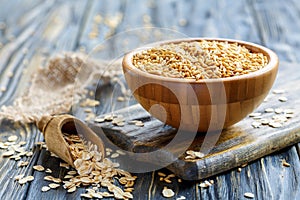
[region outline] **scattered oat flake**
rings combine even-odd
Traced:
[[[278,128],[282,127],[282,124],[278,122],[269,122],[269,126],[273,128]]]
[[[73,170],[69,171],[68,170],[67,174],[72,175],[78,174],[77,173],[77,172]]]
[[[285,109],[284,112],[286,114],[294,114],[294,110],[292,109]]]
[[[43,186],[41,190],[42,192],[46,192],[50,190],[51,188],[47,186]]]
[[[25,154],[27,157],[31,157],[33,154],[33,152],[26,152],[26,154]]]
[[[17,152],[22,154],[23,155],[27,154],[26,153],[25,149],[23,148],[18,148],[13,146],[13,149]]]
[[[162,172],[158,172],[158,175],[162,177],[166,177],[166,174]]]
[[[123,122],[119,122],[115,124],[120,127],[126,126],[125,125],[125,123]]]
[[[26,179],[27,177],[27,181],[33,181],[34,180],[34,176],[27,176]]]
[[[171,178],[175,177],[175,174],[170,174],[165,178]]]
[[[206,188],[212,185],[211,183],[206,180],[205,181],[200,183],[199,186],[202,188]]]
[[[5,92],[6,91],[6,87],[1,87],[0,90],[1,92]]]
[[[250,112],[249,117],[257,117],[262,115],[262,113],[256,112],[252,113],[251,114]]]
[[[282,160],[282,165],[286,167],[290,167],[290,164],[284,160]]]
[[[175,199],[177,200],[185,200],[187,198],[185,196],[181,196],[177,198]]]
[[[86,100],[80,103],[81,108],[82,107],[85,107],[90,106],[91,107],[100,105],[100,102],[96,100],[90,99],[86,99]]]
[[[211,186],[213,184],[209,181],[206,180],[203,182],[209,186]]]
[[[19,184],[23,184],[27,183],[27,179],[26,178],[22,178],[18,180]]]
[[[60,157],[55,154],[56,153],[51,152],[50,151],[50,156],[53,157],[59,158]]]
[[[21,161],[16,165],[19,167],[23,167],[28,165],[30,163],[27,161]]]
[[[125,101],[125,98],[121,96],[120,95],[117,99],[117,101],[121,102]]]
[[[241,165],[242,168],[246,167],[248,164],[249,163],[245,163]]]
[[[294,114],[284,114],[284,118],[285,116],[288,120],[288,118],[293,118],[294,116]]]
[[[46,176],[45,175],[44,180],[51,181],[53,181],[53,178],[55,177],[51,176]]]
[[[89,178],[87,177],[83,177],[79,180],[81,180],[81,182],[86,183],[91,183],[93,181]]]
[[[93,196],[89,193],[84,193],[79,195],[82,197],[89,198],[93,198]]]
[[[280,114],[284,111],[282,110],[284,109],[278,108],[274,110],[276,114]]]
[[[11,71],[7,73],[7,75],[9,78],[13,77],[14,73]],[[0,44],[0,46],[1,46],[1,45]]]
[[[115,158],[119,157],[119,154],[117,153],[113,153],[111,156],[111,158]]]
[[[268,102],[269,101],[269,97],[268,96],[262,101],[264,102]]]
[[[137,120],[131,120],[127,122],[128,124],[132,125],[136,123],[137,122],[139,121]]]
[[[50,188],[55,189],[59,187],[60,185],[61,184],[54,183],[50,183],[49,186]]]
[[[19,184],[25,184],[26,183],[34,180],[34,177],[32,176],[29,176],[19,179],[18,183],[19,181]]]
[[[11,150],[9,151],[7,151],[2,154],[3,157],[7,157],[12,156],[15,152]]]
[[[94,122],[101,123],[105,121],[105,119],[103,118],[96,118],[95,117]]]
[[[18,161],[22,158],[19,156],[12,156],[8,158],[13,159],[16,161]]]
[[[249,198],[254,198],[254,194],[249,192],[245,192],[247,193],[244,193],[244,197]]]
[[[144,123],[140,121],[138,121],[134,124],[139,127],[143,127],[144,125]]]
[[[204,156],[205,155],[201,152],[195,151],[194,154],[197,158],[203,158]]]
[[[251,125],[255,128],[259,128],[261,124],[260,122],[254,121],[254,123],[253,121]]]
[[[75,177],[72,175],[66,175],[65,174],[64,179],[69,179]]]
[[[272,91],[274,94],[281,94],[285,93],[285,90],[280,89],[277,89]]]
[[[102,22],[103,19],[101,15],[99,14],[98,14],[94,16],[94,22],[98,24]]]
[[[166,178],[162,179],[167,183],[172,183],[172,181],[170,179]]]
[[[76,186],[74,186],[67,190],[68,193],[72,193],[72,192],[76,191]]]
[[[44,171],[47,173],[52,173],[52,170],[48,168]]]
[[[34,169],[38,171],[44,171],[44,167],[40,165],[37,165],[33,166],[33,170]]]
[[[261,119],[260,122],[262,125],[268,125],[269,124],[269,120],[267,119]]]
[[[14,179],[18,181],[24,177],[24,174],[22,174],[15,176]]]
[[[116,153],[120,154],[121,155],[125,155],[127,154],[123,151],[118,149],[117,151],[116,149]]]
[[[173,190],[169,188],[165,187],[164,186],[162,193],[164,197],[169,198],[173,197],[175,194]]]
[[[134,188],[125,188],[124,191],[127,192],[133,192]]]
[[[86,113],[90,113],[94,111],[90,108],[88,108],[84,109],[85,114]]]
[[[69,167],[70,167],[68,163],[62,163],[61,161],[60,166],[61,167],[63,167],[69,169]]]
[[[282,102],[286,102],[288,100],[287,97],[282,96],[277,99]]]
[[[20,141],[18,144],[21,146],[25,145],[26,144],[28,143],[25,141]]]
[[[59,178],[54,178],[53,176],[52,181],[56,183],[61,183],[63,181]]]
[[[272,108],[266,108],[265,111],[266,113],[270,113],[274,112],[274,109]]]
[[[2,142],[0,142],[0,149],[8,149],[9,146],[5,144]]]
[[[39,142],[34,143],[37,145],[42,145],[46,143],[44,142],[39,141]]]
[[[9,136],[8,139],[9,142],[14,142],[18,140],[18,136],[16,135],[11,135],[13,136]]]

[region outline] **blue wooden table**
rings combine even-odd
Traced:
[[[281,63],[296,64],[300,62],[300,9],[299,2],[295,0],[241,0],[237,1],[229,0],[213,0],[209,1],[199,0],[116,0],[88,1],[72,0],[25,0],[0,0],[0,105],[10,105],[17,96],[21,94],[30,79],[30,74],[36,71],[40,65],[44,65],[52,55],[65,51],[83,52],[90,53],[98,44],[111,47],[116,51],[111,55],[105,52],[100,55],[109,58],[119,56],[118,52],[123,52],[160,36],[149,36],[140,28],[151,27],[161,28],[165,39],[175,36],[192,37],[217,37],[237,39],[252,42],[266,46],[277,53]],[[214,180],[212,185],[204,188],[199,185],[204,181],[186,181],[178,182],[176,178],[172,183],[161,182],[158,171],[139,174],[133,191],[134,199],[165,199],[162,195],[162,191],[165,186],[172,188],[175,193],[174,199],[181,197],[188,199],[246,199],[245,192],[253,193],[255,199],[270,199],[279,200],[300,199],[300,178],[299,143],[281,151],[264,157],[249,164],[240,169],[234,169],[206,180]],[[53,176],[63,178],[67,170],[59,165],[61,159],[50,156],[49,152],[38,147],[36,143],[44,140],[42,135],[34,125],[24,125],[14,126],[11,122],[1,123],[0,132],[0,141],[5,141],[9,135],[17,134],[23,140],[27,141],[26,149],[33,151],[33,157],[26,158],[29,163],[27,167],[19,168],[16,162],[1,156],[0,161],[0,199],[81,199],[80,194],[86,190],[82,187],[73,193],[68,193],[62,187],[46,192],[41,192],[41,187],[47,184],[41,173],[33,170],[32,166],[39,164],[51,169]],[[24,185],[19,185],[13,178],[20,173],[36,177],[33,181]],[[139,37],[129,38],[131,32],[137,28],[141,31]],[[106,107],[101,107],[97,114],[104,114],[110,109],[108,103]],[[288,162],[290,166],[282,166],[283,159]],[[158,170],[167,174],[172,173],[165,169]],[[11,72],[11,77],[7,79],[7,72]],[[0,155],[6,150],[0,148]],[[121,40],[126,36],[128,40]],[[111,41],[112,36],[117,39]],[[293,73],[300,73],[298,69]]]

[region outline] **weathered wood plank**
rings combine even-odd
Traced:
[[[52,9],[50,14],[45,22],[47,25],[39,37],[40,37],[40,42],[46,44],[40,48],[46,48],[46,51],[54,55],[56,52],[69,51],[75,50],[77,46],[77,40],[82,30],[81,29],[80,24],[83,24],[84,17],[88,11],[88,10],[81,9],[87,7],[87,2],[81,1],[74,1],[71,6],[69,2],[61,3],[56,5],[56,7]],[[32,182],[28,191],[28,199],[33,199],[37,197],[41,198],[58,199],[62,198],[69,199],[76,199],[80,198],[80,194],[84,192],[84,188],[82,188],[73,193],[68,194],[66,190],[61,187],[57,190],[49,191],[49,193],[44,193],[41,191],[41,187],[50,183],[42,179],[46,175],[45,173],[35,172],[34,176],[35,176],[37,180],[36,182]],[[50,157],[49,152],[42,151],[37,161],[37,163],[49,168],[54,172],[52,176],[62,178],[66,175],[66,170],[60,167],[59,168],[60,159]],[[57,45],[53,46],[55,40]]]
[[[36,63],[31,63],[29,62],[33,56],[33,52],[35,52],[38,45],[39,45],[34,36],[39,34],[41,29],[43,25],[44,15],[49,9],[53,5],[48,3],[46,5],[42,4],[37,8],[41,10],[41,13],[34,11],[32,17],[27,24],[23,26],[18,24],[17,28],[18,27],[23,27],[23,29],[19,30],[19,34],[17,38],[6,44],[2,48],[0,52],[1,59],[0,64],[0,86],[7,90],[1,91],[0,99],[1,105],[6,103],[17,93],[16,87],[24,73],[24,69],[32,68],[32,64],[34,64],[34,70],[36,70]],[[38,14],[43,14],[43,16],[34,21],[34,19]],[[27,13],[23,13],[25,17],[21,19],[26,19]],[[13,25],[8,24],[8,27]],[[14,19],[17,20],[22,20],[20,19]],[[19,12],[22,13],[22,11]],[[23,89],[25,85],[24,84]]]
[[[256,19],[257,27],[260,31],[260,36],[262,39],[262,43],[270,48],[274,49],[279,56],[280,60],[295,62],[300,60],[299,54],[295,52],[299,51],[299,46],[300,38],[298,33],[300,28],[299,17],[299,4],[295,1],[288,1],[283,4],[279,1],[270,2],[266,1],[251,1],[254,16]]]
[[[257,24],[261,34],[261,38],[263,38],[263,43],[271,48],[278,54],[280,61],[284,61],[299,62],[300,58],[298,53],[299,49],[299,35],[298,31],[300,27],[299,18],[299,14],[300,9],[297,1],[288,1],[283,4],[277,1],[273,2],[271,7],[270,3],[265,1],[253,1],[251,2],[254,15],[256,18]],[[298,155],[300,155],[300,144],[297,144]]]
[[[32,157],[26,157],[20,160],[26,161],[30,161],[28,167],[17,167],[17,162],[13,160],[1,157],[0,159],[1,167],[0,171],[1,177],[0,181],[2,188],[0,191],[0,196],[2,199],[11,198],[18,199],[22,199],[26,197],[26,194],[29,187],[29,184],[22,186],[17,183],[14,179],[15,175],[23,174],[26,176],[33,174],[32,166],[37,162],[39,156],[39,152],[35,146],[35,142],[43,140],[43,137],[36,131],[35,127],[26,125],[27,126],[16,126],[8,122],[1,123],[1,140],[6,141],[8,136],[13,134],[18,135],[19,138],[17,142],[26,141],[25,150],[30,151],[28,150],[33,150],[34,154]]]
[[[244,193],[246,192],[250,192],[254,194],[256,199],[299,199],[299,173],[293,170],[298,168],[299,164],[297,153],[293,149],[295,148],[289,148],[284,150],[263,158],[246,166],[239,172],[235,170],[216,177],[214,185],[207,189],[200,188],[202,199],[217,199],[221,198],[230,199],[243,199]],[[282,166],[282,159],[286,159],[291,165],[291,167],[286,167]]]
[[[79,24],[83,15],[86,2],[78,1],[69,6],[70,2],[61,4],[61,1],[51,5],[43,6],[27,11],[31,14],[25,15],[33,17],[32,12],[37,14],[33,19],[33,23],[23,27],[24,29],[20,31],[20,37],[3,47],[2,53],[8,56],[3,58],[3,66],[7,72],[13,72],[14,74],[6,83],[9,86],[3,95],[1,95],[2,104],[11,102],[14,94],[24,92],[19,88],[24,88],[27,86],[18,84],[29,81],[31,72],[35,71],[38,67],[44,63],[45,52],[52,52],[66,50],[74,50],[76,43],[76,37],[80,30]],[[44,198],[49,195],[41,193],[41,184],[47,184],[42,181],[43,177],[40,173],[32,171],[32,166],[40,163],[47,167],[51,167],[55,175],[63,174],[60,169],[59,164],[59,159],[53,160],[49,155],[45,155],[45,151],[40,152],[35,150],[34,155],[30,160],[30,164],[27,168],[23,167],[21,172],[16,166],[16,162],[1,158],[1,165],[4,164],[1,168],[2,172],[1,180],[3,187],[0,194],[1,198],[6,198],[11,197],[15,199],[35,198],[38,196]],[[40,141],[44,139],[34,126],[32,126],[24,131],[21,128],[15,127],[16,134],[22,133],[22,139],[28,141],[27,148],[34,148],[35,141]],[[34,175],[36,179],[32,184],[27,184],[21,187],[17,182],[13,181],[14,176],[20,173],[25,173],[25,175]],[[53,191],[59,196],[54,196],[54,199],[60,198],[67,192],[62,188],[63,193]],[[28,70],[24,77],[23,70],[25,67]],[[1,132],[6,128],[2,123]],[[6,174],[3,170],[7,170],[11,173]],[[16,86],[18,86],[19,92],[16,92]],[[53,46],[57,41],[59,45]],[[6,79],[1,79],[2,84]],[[13,125],[6,125],[9,127],[13,127]],[[28,63],[24,64],[25,59]]]
[[[1,40],[0,41],[5,43],[10,41],[12,39],[16,38],[19,34],[24,28],[24,26],[28,26],[28,23],[32,22],[32,21],[39,11],[43,11],[44,7],[48,7],[50,5],[54,3],[52,2],[44,2],[39,0],[37,1],[31,0],[24,2],[26,1],[15,0],[11,3],[8,3],[8,2],[4,0],[0,2],[1,8],[0,18],[0,22],[4,23],[5,25],[4,30],[3,28],[0,32],[0,36]],[[15,25],[17,24],[18,26]]]

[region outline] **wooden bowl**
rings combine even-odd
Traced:
[[[232,125],[240,121],[255,109],[265,98],[272,86],[276,77],[279,63],[277,55],[269,49],[259,45],[247,42],[237,40],[213,38],[191,38],[185,39],[165,41],[148,45],[147,47],[134,50],[124,56],[122,64],[125,77],[127,83],[137,101],[149,112],[155,117],[169,125],[184,130],[206,132],[210,130],[220,130]],[[139,69],[132,65],[132,61],[133,55],[148,48],[164,44],[194,41],[201,41],[199,40],[218,41],[226,41],[229,43],[237,43],[244,46],[253,52],[262,53],[268,58],[269,62],[265,67],[257,71],[247,74],[228,78],[208,79],[198,81],[179,78],[173,78],[150,74]]]

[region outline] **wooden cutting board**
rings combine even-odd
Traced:
[[[272,119],[273,116],[281,116],[285,114],[268,113],[264,112],[266,108],[272,108],[278,112],[281,110],[292,109],[294,112],[293,117],[284,122],[282,127],[274,128],[267,125],[260,125],[259,128],[253,128],[252,123],[258,120],[251,117],[247,117],[233,126],[227,129],[222,131],[217,143],[205,157],[197,159],[189,160],[185,159],[186,154],[182,155],[171,164],[166,167],[183,179],[193,180],[206,178],[242,165],[296,143],[300,142],[300,69],[300,64],[282,63],[279,68],[279,72],[272,91],[277,90],[284,90],[284,94],[275,94],[271,91],[266,100],[254,112],[262,113],[261,117],[265,119]],[[140,120],[144,122],[144,127],[139,127],[125,123],[125,126],[121,127],[116,126],[109,122],[99,123],[90,123],[89,126],[105,140],[109,139],[113,143],[117,145],[124,150],[132,152],[148,152],[160,149],[171,141],[178,130],[166,125],[149,115],[140,105],[137,104],[114,112],[114,114],[122,114],[127,121],[134,120]],[[203,143],[205,134],[198,133],[189,149],[198,151]],[[170,158],[172,152],[163,152],[165,156],[160,157],[162,163]],[[183,140],[181,144],[176,145],[177,148],[185,148]],[[286,97],[287,101],[283,102],[278,99],[281,97]],[[106,137],[100,134],[103,130]],[[144,161],[147,162],[147,157]]]

